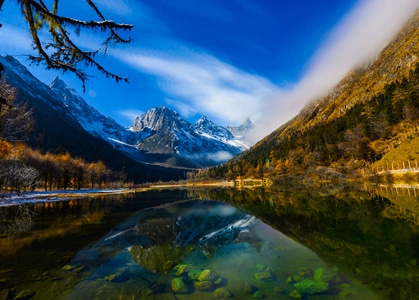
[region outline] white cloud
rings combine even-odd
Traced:
[[[0,29],[0,37],[1,45],[2,49],[1,50],[8,54],[14,55],[23,54],[27,54],[32,52],[32,40],[29,35],[28,30],[16,27],[10,24],[4,24]]]
[[[227,124],[237,124],[242,122],[249,116],[255,121],[262,117],[262,108],[268,96],[279,90],[274,84],[262,77],[240,70],[209,55],[192,53],[187,57],[176,55],[168,57],[160,53],[134,53],[130,55],[124,54],[119,56],[121,60],[143,72],[157,76],[160,87],[168,94],[175,96],[176,100],[169,100],[170,104],[178,108],[189,115],[194,112],[199,112],[206,115],[214,120]]]
[[[131,123],[132,124],[135,119],[136,118],[141,115],[145,113],[144,112],[140,110],[128,109],[124,110],[121,110],[117,111],[117,114],[121,116]]]
[[[102,1],[98,1],[98,5],[101,9],[103,6],[103,8],[112,13],[117,15],[124,16],[134,13],[132,9],[126,0],[120,0],[116,1],[112,0],[100,0]]]

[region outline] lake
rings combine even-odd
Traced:
[[[326,186],[318,188],[261,188],[237,190],[232,188],[154,190],[133,194],[90,197],[74,200],[34,203],[0,207],[0,299],[250,299],[419,299],[419,190],[408,186]]]

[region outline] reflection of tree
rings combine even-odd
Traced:
[[[15,233],[20,233],[25,232],[31,229],[34,223],[33,218],[34,213],[30,210],[28,206],[22,205],[17,206],[9,207],[0,207],[0,235],[7,235]]]
[[[300,242],[320,255],[324,260],[355,273],[363,281],[378,289],[385,291],[391,299],[409,299],[413,295],[419,294],[417,283],[419,279],[417,268],[419,257],[419,229],[408,220],[387,218],[382,214],[390,207],[390,201],[380,196],[374,196],[366,191],[358,190],[352,187],[345,187],[339,190],[333,189],[314,190],[308,189],[297,190],[272,189],[247,190],[237,191],[233,189],[217,190],[207,190],[198,192],[198,197],[223,201],[230,203],[242,210],[257,217],[261,220]]]
[[[139,223],[136,227],[138,233],[147,237],[152,241],[152,245],[135,245],[131,247],[131,253],[134,261],[143,266],[151,272],[165,274],[173,267],[173,265],[181,263],[185,257],[189,255],[193,249],[187,246],[183,247],[178,247],[176,244],[176,231],[173,218],[162,218],[160,219],[153,219]]]
[[[131,247],[131,254],[135,262],[145,267],[149,271],[153,273],[157,273],[166,274],[174,265],[182,263],[185,258],[192,252],[193,248],[187,246],[183,247],[176,246],[172,244],[161,244],[157,245],[149,246],[135,245]]]

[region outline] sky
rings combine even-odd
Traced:
[[[82,84],[74,75],[45,70],[42,66],[31,66],[26,56],[33,53],[31,39],[16,0],[6,0],[0,13],[0,55],[13,55],[29,68],[33,74],[47,84],[57,75],[78,91],[87,102],[105,115],[111,117],[124,126],[131,126],[135,118],[153,107],[164,105],[175,110],[192,123],[203,115],[220,125],[240,125],[249,117],[256,126],[250,142],[256,142],[292,118],[309,102],[325,94],[345,76],[354,66],[365,63],[377,56],[384,47],[419,6],[418,0],[288,0],[118,0],[101,0],[95,1],[107,19],[122,23],[134,24],[131,32],[121,32],[122,36],[134,39],[129,45],[117,45],[109,49],[105,55],[99,55],[98,60],[109,71],[128,78],[130,83],[116,82],[105,78],[93,69],[86,68],[86,72],[94,76],[87,82],[84,94]],[[84,0],[60,1],[59,14],[79,19],[91,20],[93,16]],[[97,49],[105,38],[101,32],[83,31],[76,39],[83,49],[92,50]],[[53,1],[43,1],[49,5]]]

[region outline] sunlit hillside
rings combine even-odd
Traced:
[[[265,138],[248,151],[228,163],[200,174],[201,177],[222,178],[231,179],[239,176],[249,178],[271,177],[276,178],[284,177],[322,179],[339,179],[358,177],[370,172],[372,166],[377,164],[389,151],[411,139],[416,139],[419,121],[419,27],[419,12],[418,10],[393,40],[374,61],[354,69],[326,96],[306,106],[300,114]],[[392,160],[414,159],[416,154],[401,158],[402,152],[390,152],[398,153]]]

